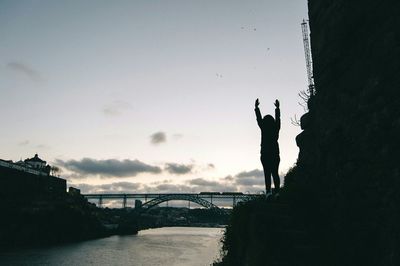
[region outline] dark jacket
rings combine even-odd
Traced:
[[[269,124],[265,122],[262,118],[261,113],[258,107],[256,107],[255,110],[257,122],[261,130],[261,154],[270,158],[279,158],[279,144],[278,146],[279,131],[281,126],[280,115],[280,109],[278,108],[275,109],[275,120]]]

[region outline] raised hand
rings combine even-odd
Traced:
[[[255,107],[257,108],[259,105],[259,99],[257,98],[255,102]]]
[[[275,103],[274,104],[276,108],[279,108],[280,104],[279,100],[276,99]]]

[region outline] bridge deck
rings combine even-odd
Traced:
[[[106,199],[113,199],[134,198],[138,199],[149,198],[155,198],[162,197],[167,195],[186,196],[196,196],[202,198],[218,198],[223,199],[240,198],[244,198],[260,196],[260,194],[210,194],[188,193],[128,193],[99,193],[95,194],[83,194],[84,197],[90,199],[97,199],[101,198]]]

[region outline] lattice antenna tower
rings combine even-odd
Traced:
[[[315,94],[315,89],[313,77],[312,61],[310,44],[309,37],[309,27],[307,22],[304,18],[301,24],[303,40],[305,56],[306,64],[307,71],[308,85],[309,90],[308,91],[310,96]]]

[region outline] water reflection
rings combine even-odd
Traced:
[[[117,236],[48,248],[31,249],[0,253],[0,265],[123,265],[146,266],[197,266],[210,265],[217,257],[219,253],[220,241],[224,229],[218,228],[201,228],[179,227],[171,227],[169,228],[160,228],[141,231],[137,236]]]

